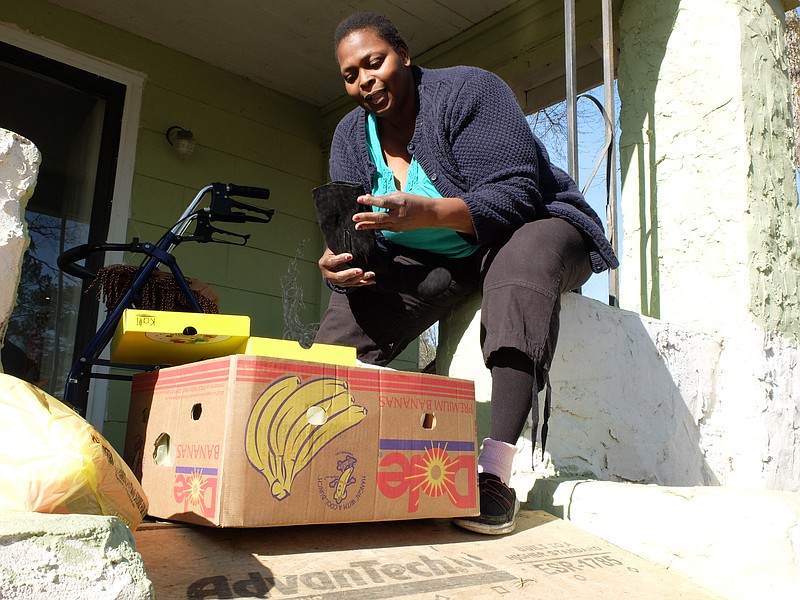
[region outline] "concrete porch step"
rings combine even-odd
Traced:
[[[466,599],[488,598],[609,599],[662,599],[793,600],[800,585],[800,494],[714,487],[678,488],[553,478],[538,480],[527,502],[548,509],[520,511],[517,530],[508,536],[491,537],[460,530],[447,519],[249,529],[218,529],[147,520],[133,534],[115,517],[0,512],[0,598],[163,600],[194,598],[345,598],[349,600],[385,598]]]
[[[448,520],[424,520],[258,529],[210,529],[168,524],[142,525],[134,536],[159,600],[194,598],[298,598],[364,600],[403,598],[446,599],[511,598],[585,599],[685,599],[700,600],[721,598],[675,573],[654,565],[543,511],[521,511],[516,532],[506,536],[484,536],[459,529]]]

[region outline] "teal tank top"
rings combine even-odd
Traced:
[[[478,249],[480,245],[469,243],[455,231],[439,228],[426,228],[412,231],[396,232],[381,230],[382,234],[393,243],[408,247],[432,252],[455,258],[470,256]],[[370,158],[377,169],[372,182],[372,194],[378,196],[397,191],[394,174],[385,162],[377,130],[377,117],[369,113],[366,122],[366,139]],[[408,193],[434,198],[442,197],[416,159],[412,156],[404,191]],[[386,209],[373,206],[373,211],[386,211]]]

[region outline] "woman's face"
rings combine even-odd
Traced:
[[[341,40],[337,48],[337,58],[347,93],[362,107],[380,117],[390,117],[395,114],[413,99],[414,87],[410,66],[410,58],[405,48],[395,49],[372,29],[365,29],[352,32]]]

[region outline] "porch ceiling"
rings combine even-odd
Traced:
[[[341,19],[355,10],[371,10],[389,15],[407,38],[414,57],[421,57],[420,63],[441,66],[441,55],[461,38],[471,49],[471,63],[494,70],[506,78],[515,90],[524,108],[530,111],[563,98],[563,0],[351,0],[226,0],[222,2],[201,2],[188,0],[50,0],[55,4],[70,9],[247,78],[288,95],[321,107],[335,104],[343,95],[342,85],[333,65],[332,31]],[[577,28],[593,30],[588,39],[578,39],[578,84],[585,88],[600,82],[599,26],[597,10],[580,11],[582,1],[578,0]],[[468,30],[485,32],[487,20],[495,16],[497,28],[510,27],[509,35],[492,35],[481,45]],[[525,14],[524,26],[513,18]]]

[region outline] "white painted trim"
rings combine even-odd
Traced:
[[[107,241],[124,242],[126,238],[139,127],[142,96],[146,75],[80,52],[56,42],[27,33],[12,25],[0,23],[0,41],[117,82],[126,86],[120,136],[120,143]],[[87,410],[87,420],[101,432],[105,421],[108,399],[108,381],[101,379],[91,381]],[[122,262],[122,253],[107,253],[105,264]],[[104,319],[102,307],[98,319],[98,328]],[[102,356],[107,359],[109,351],[107,347]]]

